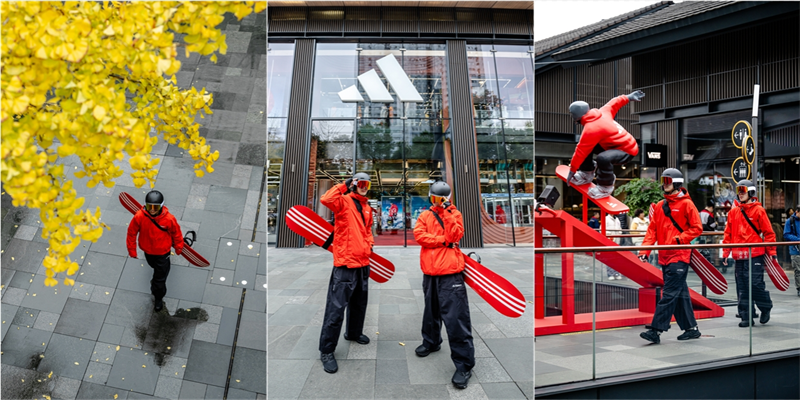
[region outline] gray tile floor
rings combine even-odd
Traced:
[[[156,189],[165,194],[166,205],[185,231],[194,229],[199,237],[193,247],[213,264],[204,270],[190,265],[181,257],[172,256],[165,311],[154,315],[149,283],[152,273],[140,250],[138,259],[128,258],[125,243],[126,232],[131,216],[118,202],[119,192],[128,192],[142,201],[149,188],[135,189],[129,176],[120,177],[113,188],[86,188],[86,179],[75,181],[75,187],[90,208],[102,206],[102,220],[112,227],[95,243],[83,242],[71,257],[81,265],[74,287],[45,288],[42,262],[46,251],[37,210],[14,208],[6,194],[2,198],[2,398],[32,398],[46,394],[54,399],[105,398],[221,399],[225,390],[239,308],[246,291],[228,394],[229,399],[266,398],[266,254],[265,213],[259,213],[262,223],[255,224],[265,163],[265,13],[238,20],[229,15],[221,25],[227,35],[228,53],[216,64],[196,55],[184,60],[177,77],[180,88],[203,87],[214,94],[213,117],[199,120],[203,136],[221,154],[213,173],[197,179],[192,171],[193,160],[180,148],[160,142],[152,152],[161,159]],[[78,165],[75,157],[64,159],[65,166]],[[130,172],[126,159],[117,165]],[[262,132],[245,138],[244,132]]]
[[[414,350],[421,342],[420,332],[424,303],[421,285],[422,275],[419,265],[419,248],[380,247],[377,252],[394,263],[397,272],[389,282],[380,285],[370,280],[368,305],[364,332],[372,341],[367,345],[354,344],[341,338],[335,352],[340,370],[334,374],[325,373],[319,360],[318,346],[328,284],[332,266],[332,255],[326,251],[315,247],[303,249],[268,249],[268,389],[270,399],[325,398],[394,398],[399,399],[422,398],[533,399],[533,330],[532,303],[521,318],[512,319],[498,314],[470,288],[468,292],[476,358],[476,365],[468,389],[456,390],[450,382],[455,369],[451,361],[444,328],[442,350],[423,358],[416,357]],[[528,300],[532,300],[532,248],[486,248],[476,250],[482,258],[482,263],[497,272],[518,287]]]

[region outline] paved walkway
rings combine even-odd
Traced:
[[[228,52],[216,65],[196,55],[184,60],[177,78],[180,87],[205,87],[214,94],[213,115],[201,120],[201,132],[220,153],[214,173],[198,179],[192,171],[193,161],[182,149],[162,142],[152,152],[161,158],[156,188],[166,195],[166,205],[185,231],[195,230],[199,238],[193,247],[213,264],[204,270],[190,265],[181,257],[171,257],[172,267],[167,283],[166,310],[155,315],[148,284],[152,274],[140,250],[138,259],[128,258],[125,243],[127,226],[132,216],[119,204],[118,195],[124,190],[143,202],[147,188],[135,189],[130,177],[121,177],[113,188],[86,188],[86,179],[75,181],[79,195],[86,197],[88,207],[102,206],[102,221],[111,227],[97,243],[83,242],[71,257],[81,265],[74,287],[45,288],[42,262],[47,249],[37,211],[13,208],[8,195],[2,195],[2,398],[116,399],[221,399],[227,387],[229,399],[266,399],[266,302],[266,255],[265,210],[261,210],[256,224],[265,166],[265,72],[266,64],[265,13],[238,20],[228,17],[222,25],[227,34]],[[74,156],[63,161],[70,170],[79,161]],[[127,160],[118,164],[129,170]]]
[[[470,289],[468,294],[476,355],[476,365],[468,388],[464,390],[455,389],[450,381],[455,370],[451,360],[445,331],[443,349],[424,358],[417,357],[413,351],[421,342],[421,323],[424,304],[421,284],[422,276],[419,265],[419,248],[376,247],[377,252],[395,264],[397,273],[385,284],[370,282],[369,301],[364,332],[372,341],[366,346],[349,342],[341,338],[335,352],[340,370],[334,374],[325,373],[319,360],[318,344],[332,263],[332,254],[317,247],[301,249],[277,249],[270,247],[268,263],[269,288],[268,293],[268,391],[270,399],[325,398],[372,399],[384,398],[403,399],[526,399],[533,399],[533,331],[532,302],[520,318],[513,319],[500,315]],[[532,300],[532,248],[487,248],[476,250],[482,258],[482,264],[488,266],[517,286],[528,300]]]

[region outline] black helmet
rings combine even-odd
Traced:
[[[575,122],[580,122],[583,115],[585,115],[590,109],[588,103],[581,101],[576,101],[571,103],[569,107],[569,111],[572,117]]]
[[[746,192],[751,198],[756,196],[756,188],[752,181],[744,179],[738,182],[736,189],[737,194]]]
[[[714,207],[715,205],[715,201],[711,198],[707,200],[707,207]]]
[[[352,178],[352,185],[361,188],[365,188],[369,190],[371,186],[370,176],[367,173],[361,172],[355,174]],[[352,190],[355,191],[355,189]]]
[[[451,194],[451,188],[446,182],[442,181],[436,181],[430,186],[429,191],[429,198],[432,204],[439,205],[443,203],[449,199]]]
[[[164,197],[160,191],[153,190],[146,194],[145,203],[145,209],[153,214],[159,214],[164,204]]]
[[[683,181],[683,176],[681,172],[677,169],[673,168],[668,168],[662,172],[661,179],[662,190],[663,190],[663,186],[671,184],[673,185],[674,190],[678,190],[682,187]]]

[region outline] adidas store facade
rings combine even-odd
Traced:
[[[412,232],[419,214],[428,208],[428,187],[437,180],[444,180],[453,187],[452,200],[464,215],[465,234],[461,247],[533,245],[533,103],[532,12],[521,1],[518,9],[429,9],[414,7],[276,7],[270,4],[267,64],[268,156],[267,197],[268,242],[279,247],[299,247],[305,243],[285,226],[285,214],[293,205],[305,205],[332,223],[332,213],[320,203],[320,197],[334,185],[361,171],[370,174],[373,186],[368,196],[374,214],[373,231],[376,245],[417,246]],[[479,30],[466,19],[486,18],[490,33],[464,33]],[[347,31],[353,16],[361,16],[361,29],[372,28],[376,31],[355,33]],[[318,32],[325,20],[339,32]],[[404,25],[395,19],[400,14],[409,17]],[[411,32],[392,32],[407,26]]]

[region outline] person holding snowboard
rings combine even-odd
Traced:
[[[423,343],[415,349],[416,356],[425,357],[432,352],[439,351],[442,342],[441,325],[443,321],[448,333],[451,358],[456,368],[452,381],[456,388],[463,389],[467,387],[475,361],[470,315],[463,271],[465,267],[464,255],[457,246],[464,233],[462,214],[450,203],[451,187],[441,180],[431,184],[429,195],[432,205],[428,211],[421,214],[414,229],[414,237],[421,246],[420,263],[423,274],[423,288],[425,304],[421,331]]]
[[[738,327],[749,327],[751,322],[755,325],[755,305],[762,312],[759,321],[763,325],[769,321],[771,309],[773,305],[764,281],[764,263],[768,262],[767,257],[771,257],[777,262],[777,253],[775,247],[755,247],[751,248],[744,247],[740,248],[723,248],[723,264],[727,266],[729,254],[735,261],[735,267],[734,271],[737,289],[738,301],[738,314],[741,319]],[[755,185],[749,180],[743,180],[737,183],[736,190],[739,202],[738,206],[734,206],[728,213],[728,221],[724,233],[723,244],[770,242],[776,242],[776,237],[765,210],[755,196],[756,190]],[[748,291],[749,271],[752,262],[752,308],[748,307],[749,299]]]
[[[656,344],[660,343],[660,334],[669,330],[673,313],[679,326],[685,332],[676,339],[681,340],[695,339],[701,337],[693,311],[688,286],[686,282],[691,256],[691,248],[684,250],[660,250],[658,259],[662,269],[664,284],[661,298],[657,304],[655,313],[651,324],[646,326],[648,330],[639,334],[642,338]],[[697,210],[683,185],[683,175],[678,169],[668,168],[662,173],[661,182],[665,198],[656,205],[642,245],[647,247],[656,243],[660,245],[673,245],[688,244],[702,233],[702,224]],[[651,250],[641,250],[638,256],[645,263]]]
[[[790,209],[787,212],[789,216],[786,221],[783,234],[786,241],[800,241],[800,216],[797,211],[800,207],[794,210]],[[795,283],[797,291],[797,295],[800,296],[800,246],[790,246],[790,253],[791,263],[794,271]]]
[[[374,241],[371,229],[373,221],[372,211],[366,196],[371,186],[369,174],[359,172],[344,182],[334,186],[321,197],[321,203],[333,211],[336,223],[333,231],[334,265],[329,283],[325,310],[319,343],[319,348],[324,371],[328,373],[337,373],[338,367],[334,354],[342,327],[346,308],[347,314],[347,322],[344,339],[366,345],[371,341],[363,332],[368,297],[369,259]]]
[[[567,186],[574,184],[578,186],[592,182],[597,169],[597,184],[587,192],[592,199],[606,198],[613,193],[615,180],[614,165],[624,165],[639,153],[638,146],[633,136],[629,133],[618,123],[614,119],[619,110],[631,101],[640,101],[645,96],[644,92],[638,90],[628,95],[622,95],[612,99],[600,109],[590,109],[588,103],[581,101],[573,102],[569,107],[569,111],[574,121],[584,126],[582,133],[571,160],[570,169],[567,179]],[[598,151],[598,145],[600,150],[595,163],[592,159],[592,154]]]
[[[128,227],[126,245],[130,257],[137,258],[136,244],[138,235],[139,248],[144,252],[146,261],[153,270],[150,290],[155,299],[154,312],[160,312],[164,307],[163,299],[167,292],[166,283],[171,267],[170,260],[170,248],[174,247],[176,255],[181,255],[184,247],[184,242],[180,227],[176,219],[164,205],[164,197],[159,191],[153,190],[146,195],[144,208],[137,211],[134,215]]]

